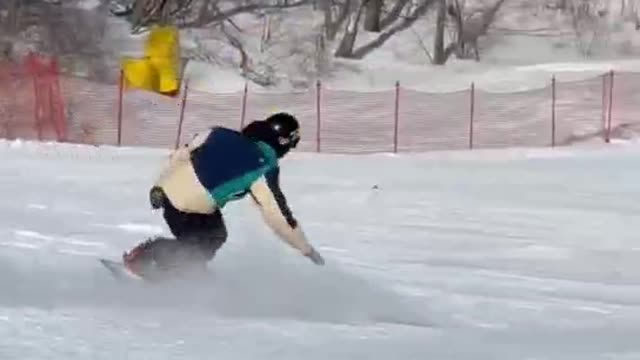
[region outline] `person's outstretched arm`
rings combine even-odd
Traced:
[[[308,241],[298,221],[296,220],[288,206],[286,198],[279,185],[279,169],[277,168],[268,173],[252,185],[251,190],[251,195],[255,203],[258,207],[267,225],[283,240],[309,258],[317,265],[324,265],[324,260]]]

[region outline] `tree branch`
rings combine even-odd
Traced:
[[[194,21],[181,23],[178,26],[184,28],[189,27],[205,27],[210,25],[213,23],[223,21],[230,17],[243,13],[251,12],[259,10],[280,9],[285,9],[294,8],[306,5],[311,4],[313,0],[300,0],[291,3],[274,5],[270,4],[262,4],[254,3],[247,5],[242,5],[223,12],[220,11],[212,13],[205,12],[201,12],[199,17]]]
[[[411,0],[396,0],[393,7],[389,13],[380,21],[380,27],[383,29],[389,26],[395,22],[400,16],[402,12],[406,5],[410,3]]]
[[[359,22],[366,2],[368,0],[363,0],[358,2],[359,3],[355,11],[350,13],[349,20],[347,24],[345,32],[341,41],[338,47],[335,52],[334,56],[348,58],[352,58],[353,54],[353,50],[355,43],[359,26]]]
[[[395,34],[408,28],[414,24],[419,18],[426,14],[430,7],[434,4],[436,0],[424,0],[410,15],[404,18],[402,22],[392,27],[380,34],[377,38],[355,50],[350,57],[353,59],[361,59],[375,49],[381,46]]]
[[[331,42],[333,39],[334,41],[339,29],[348,17],[350,12],[353,0],[347,0],[340,6],[338,16],[334,22],[332,7],[332,0],[321,0],[321,7],[324,14],[324,18],[325,32],[326,36]]]

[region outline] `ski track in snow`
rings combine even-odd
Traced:
[[[603,149],[453,152],[430,155],[388,155],[342,156],[297,154],[283,163],[282,184],[293,210],[328,264],[318,268],[270,234],[249,202],[232,203],[225,210],[230,237],[205,279],[155,286],[119,285],[99,263],[97,257],[115,258],[149,236],[168,232],[159,212],[150,211],[146,194],[165,152],[158,151],[103,148],[84,153],[83,147],[60,145],[54,155],[49,144],[0,145],[0,213],[0,358],[95,359],[205,359],[272,359],[391,359],[640,359],[640,275],[638,235],[640,228],[640,192],[637,188],[639,147],[613,146]]]

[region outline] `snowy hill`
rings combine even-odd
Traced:
[[[639,200],[637,160],[640,150],[636,145],[544,150],[453,152],[425,155],[342,156],[298,154],[285,161],[282,174],[283,188],[310,238],[327,260],[325,267],[316,267],[270,234],[249,202],[233,203],[225,209],[230,238],[210,267],[211,277],[204,282],[137,287],[118,283],[98,264],[97,257],[115,258],[148,236],[168,232],[159,213],[150,212],[146,192],[167,152],[158,150],[8,142],[0,143],[0,195],[4,201],[0,206],[0,359],[165,359],[198,360],[209,357],[220,359],[498,359],[635,359],[640,352],[637,340],[640,296],[637,254]]]

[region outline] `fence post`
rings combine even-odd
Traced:
[[[181,104],[181,108],[179,121],[178,128],[175,145],[175,149],[177,149],[178,148],[180,144],[180,140],[183,126],[184,119],[184,115],[186,106],[188,90],[188,80],[186,80],[185,83],[182,101]]]
[[[475,103],[475,83],[473,82],[471,83],[470,92],[470,109],[469,130],[469,149],[473,149],[473,145],[474,125]]]
[[[394,122],[394,153],[398,153],[398,143],[399,121],[399,111],[400,89],[400,82],[396,80],[395,91],[395,99]]]
[[[607,109],[607,105],[606,101],[607,97],[607,89],[606,87],[607,83],[606,79],[607,77],[607,73],[603,73],[602,76],[602,98],[601,111],[602,127],[602,131],[603,137],[605,136],[607,119],[606,113]]]
[[[124,73],[122,69],[120,71],[120,75],[118,91],[119,92],[118,97],[118,102],[117,125],[117,145],[120,146],[122,145],[122,138],[123,116],[123,104],[124,82]]]
[[[28,66],[27,68],[31,76],[33,81],[34,97],[34,129],[37,134],[38,141],[42,141],[42,122],[43,122],[41,118],[44,111],[42,108],[44,106],[43,101],[42,91],[41,84],[40,63],[39,65],[38,60],[33,53],[29,53],[28,60]]]
[[[42,95],[43,91],[39,85],[38,79],[40,75],[36,72],[34,75],[34,79],[35,99],[36,97],[35,106],[35,127],[37,133],[38,141],[42,141],[42,123],[43,121],[41,115],[44,111],[42,108],[44,106],[42,102],[44,100]]]
[[[551,118],[551,146],[555,148],[556,138],[556,115],[555,111],[556,105],[556,78],[554,74],[552,77],[552,95]]]
[[[316,137],[316,151],[319,153],[321,150],[321,84],[320,80],[317,80],[316,87],[316,109],[317,117],[316,132],[317,130]]]
[[[60,82],[60,67],[57,58],[54,58],[52,67],[53,75],[52,73],[53,79],[51,86],[50,94],[52,97],[52,102],[56,104],[52,105],[55,118],[54,123],[57,137],[59,142],[66,142],[67,140],[68,132],[65,109],[64,108],[64,103],[62,97]]]
[[[612,121],[612,110],[613,96],[613,92],[614,86],[613,88],[614,78],[614,71],[612,70],[610,71],[609,92],[608,112],[607,127],[605,137],[605,142],[608,143],[610,142],[611,131]]]
[[[245,82],[243,93],[242,105],[241,114],[240,128],[241,130],[244,126],[246,115],[246,104],[248,93],[248,84],[249,83]]]

